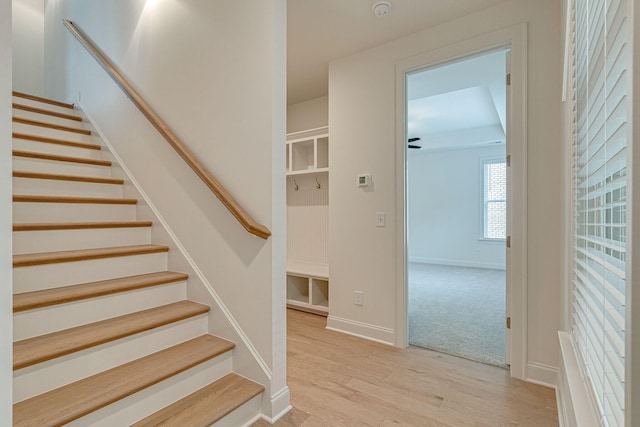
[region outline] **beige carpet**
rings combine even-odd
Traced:
[[[415,263],[409,263],[409,302],[408,306],[409,338],[410,344],[506,368],[505,355],[506,345],[505,270],[497,270]]]

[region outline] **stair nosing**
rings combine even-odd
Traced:
[[[13,299],[13,312],[15,313],[62,304],[110,295],[162,285],[180,282],[188,279],[188,274],[170,271],[157,272],[117,278],[61,287],[14,294]]]
[[[13,232],[34,231],[67,230],[73,230],[111,228],[132,228],[151,227],[153,223],[150,221],[107,221],[103,222],[70,222],[66,223],[62,222],[54,223],[13,223]]]
[[[197,316],[208,312],[211,307],[188,300],[184,300],[179,302],[152,308],[51,333],[14,342],[13,347],[13,367],[14,371],[38,364],[43,362],[84,350],[173,323]],[[49,347],[45,352],[42,347]],[[167,315],[166,310],[172,310]]]
[[[51,99],[16,91],[12,91],[12,95],[20,98],[32,100],[34,101],[58,106],[63,108],[74,109],[73,104],[66,103],[59,101]]]
[[[32,398],[13,404],[13,415],[14,427],[37,425],[41,427],[57,426],[70,422],[178,374],[232,350],[235,346],[231,342],[209,335],[204,335],[138,359]],[[166,366],[168,360],[172,361],[176,360],[176,366],[170,366],[170,370],[162,370],[157,365]],[[68,405],[64,406],[57,400],[67,397]],[[208,346],[205,352],[201,347]],[[90,391],[94,393],[89,397]],[[97,397],[95,393],[100,393]]]
[[[54,180],[65,181],[82,182],[102,184],[107,184],[120,185],[124,184],[124,179],[85,176],[73,175],[59,174],[25,171],[19,171],[13,170],[13,178],[24,178],[35,179]]]
[[[101,146],[97,144],[85,143],[80,142],[70,141],[47,137],[16,132],[12,132],[12,138],[54,144],[68,146],[77,148],[81,148],[95,150],[101,150]]]
[[[59,155],[27,151],[19,150],[13,150],[11,155],[18,157],[34,158],[36,159],[57,161],[64,162],[75,163],[88,164],[92,165],[109,167],[112,165],[112,161],[97,159],[92,159],[77,157]]]
[[[48,110],[40,108],[12,102],[12,108],[23,111],[50,116],[67,120],[81,122],[83,121],[82,117],[74,115],[56,112],[57,111]]]
[[[131,425],[131,427],[150,427],[160,425],[186,425],[209,426],[223,418],[264,391],[265,387],[235,373],[232,372],[224,376],[177,401]],[[212,405],[211,400],[218,400],[223,394],[226,399],[224,406]],[[185,424],[186,420],[179,416],[189,411],[189,424]],[[234,398],[231,402],[228,401],[229,395]],[[192,418],[197,414],[202,414],[196,419]],[[200,412],[206,410],[206,415]],[[238,387],[245,387],[239,391]]]
[[[79,134],[90,136],[92,131],[85,129],[77,128],[55,124],[34,120],[14,116],[12,120],[14,123],[18,123],[33,126],[43,127],[51,129]]]
[[[133,245],[129,246],[123,246],[104,248],[73,250],[37,253],[13,255],[13,268],[72,262],[119,257],[168,252],[170,247],[159,245]]]
[[[31,195],[27,195],[13,194],[13,202],[20,203],[58,203],[81,204],[116,204],[133,205],[137,204],[137,199],[121,198],[100,198],[88,197],[66,196]]]

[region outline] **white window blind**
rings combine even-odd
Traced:
[[[573,60],[574,154],[573,306],[573,333],[581,361],[601,413],[603,424],[607,426],[624,426],[625,378],[625,314],[626,198],[627,166],[626,151],[629,140],[629,78],[628,71],[630,64],[628,36],[627,0],[574,0],[572,26]]]
[[[484,161],[484,204],[483,208],[484,212],[484,238],[491,239],[505,239],[506,235],[506,163],[504,160]]]

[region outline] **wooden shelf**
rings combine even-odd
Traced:
[[[323,172],[329,170],[329,135],[326,127],[287,135],[286,152],[286,166],[288,175],[308,173]]]
[[[319,314],[327,315],[329,307],[329,289],[328,266],[297,263],[289,263],[287,271],[287,303],[289,307],[295,308]]]
[[[287,172],[286,174],[287,176],[298,175],[310,174],[317,173],[329,172],[329,168],[319,168],[317,169],[310,169],[297,171]]]
[[[298,262],[292,261],[287,261],[287,273],[294,275],[310,277],[328,280],[329,276],[329,266],[324,264],[315,264]]]
[[[287,261],[287,303],[289,307],[327,316],[329,309],[329,269],[326,256],[328,223],[327,196],[329,165],[329,135],[328,126],[292,133],[287,135],[286,150],[286,175],[298,178],[287,178],[287,193],[289,226],[294,228],[288,237],[289,255],[309,262]]]

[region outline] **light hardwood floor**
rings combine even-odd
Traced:
[[[506,370],[415,347],[403,350],[326,330],[326,318],[288,309],[288,382],[293,410],[275,424],[282,427],[297,426],[313,427],[318,426],[478,426],[558,426],[558,420],[554,390],[512,379]],[[253,427],[267,427],[268,423],[259,420]]]

